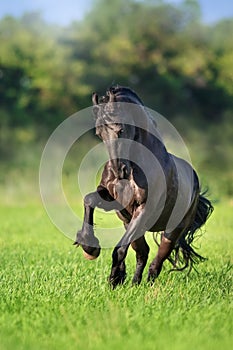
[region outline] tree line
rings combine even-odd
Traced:
[[[8,16],[0,20],[0,93],[1,97],[0,116],[0,123],[10,126],[43,125],[48,128],[53,127],[66,117],[83,108],[90,106],[92,90],[102,92],[113,83],[130,86],[141,96],[147,106],[158,111],[171,120],[179,115],[201,123],[210,122],[219,122],[232,111],[233,103],[233,19],[224,20],[212,25],[202,24],[200,6],[196,0],[187,0],[178,6],[169,4],[165,1],[107,0],[95,0],[91,9],[82,21],[74,22],[64,28],[46,23],[38,13],[29,13],[18,19]]]

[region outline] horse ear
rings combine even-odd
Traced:
[[[98,110],[99,112],[98,99],[98,94],[94,92],[93,92],[92,96],[93,110],[93,114],[95,118],[97,118]]]
[[[93,105],[98,105],[98,94],[95,92],[93,92],[92,95],[92,101]]]

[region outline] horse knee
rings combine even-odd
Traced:
[[[87,194],[84,198],[84,205],[87,206],[92,207],[92,208],[96,207],[97,202],[96,199],[96,193],[94,192],[92,193]]]
[[[113,251],[112,256],[113,264],[116,263],[119,265],[125,258],[127,252],[127,248],[129,247],[126,246],[120,246],[122,247],[118,247]]]
[[[107,211],[117,208],[116,204],[114,200],[110,200],[106,193],[104,191],[104,193],[106,197],[103,197],[103,192],[101,195],[101,193],[97,191],[95,192],[90,193],[84,197],[84,205],[90,207],[94,208],[97,207],[101,208]]]

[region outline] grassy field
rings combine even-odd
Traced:
[[[127,259],[127,267],[128,277],[125,285],[113,291],[109,289],[107,282],[111,261],[111,250],[103,250],[101,256],[96,261],[85,261],[80,250],[73,247],[72,242],[53,227],[40,204],[24,206],[9,206],[0,208],[1,281],[0,298],[0,350],[55,349],[146,349],[199,350],[232,349],[233,336],[232,301],[232,229],[233,225],[232,204],[228,199],[216,205],[215,211],[208,223],[205,234],[199,242],[201,246],[200,253],[208,257],[208,261],[198,266],[199,273],[193,271],[188,277],[186,273],[169,273],[169,265],[165,265],[161,275],[152,288],[146,284],[146,272],[142,284],[138,287],[131,287],[131,280],[135,263],[134,253],[130,250]],[[151,249],[150,261],[156,251],[155,244],[150,240]]]

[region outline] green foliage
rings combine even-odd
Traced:
[[[0,21],[1,52],[0,57],[0,90],[2,98],[2,111],[8,111],[8,125],[22,125],[35,123],[54,126],[62,119],[79,109],[90,105],[90,96],[93,89],[102,91],[114,81],[131,86],[141,94],[147,105],[158,110],[170,118],[180,113],[187,113],[187,109],[192,105],[192,117],[198,116],[201,121],[212,120],[213,116],[220,118],[226,110],[232,108],[232,66],[232,41],[225,38],[225,32],[230,39],[233,28],[232,20],[223,21],[209,28],[201,23],[200,9],[197,0],[188,0],[177,6],[161,1],[153,1],[118,0],[111,2],[104,0],[94,1],[93,8],[81,22],[77,22],[64,29],[46,24],[37,13],[28,14],[19,19],[7,17]],[[218,102],[214,101],[217,96]]]
[[[35,13],[34,15],[25,15],[20,21],[12,18],[5,18],[0,23],[1,43],[0,68],[1,74],[0,85],[0,89],[2,97],[2,110],[8,111],[8,119],[4,121],[10,126],[22,126],[35,124],[40,125],[53,126],[59,123],[64,117],[75,111],[72,101],[74,97],[74,93],[70,94],[70,92],[76,90],[75,95],[81,98],[88,90],[82,87],[74,89],[74,86],[82,73],[82,64],[78,62],[73,62],[69,63],[67,59],[67,52],[62,45],[59,45],[59,34],[61,29],[52,28],[41,20]],[[64,91],[68,92],[66,95]]]
[[[0,93],[1,97],[0,116],[0,159],[5,163],[9,161],[13,166],[17,164],[18,152],[28,154],[27,149],[37,152],[39,139],[44,139],[62,120],[80,109],[90,106],[92,90],[102,92],[113,83],[131,86],[140,95],[147,106],[158,111],[178,126],[178,130],[189,144],[191,153],[194,148],[194,165],[198,164],[200,173],[207,179],[213,179],[213,173],[217,192],[232,195],[232,172],[230,168],[232,153],[233,67],[233,45],[231,40],[233,33],[233,19],[228,19],[209,26],[202,24],[199,3],[195,0],[187,0],[178,5],[173,5],[165,1],[107,0],[95,0],[91,11],[79,22],[75,22],[64,28],[47,24],[38,13],[25,14],[21,19],[6,17],[0,20]],[[4,169],[10,168],[5,164],[0,167]]]

